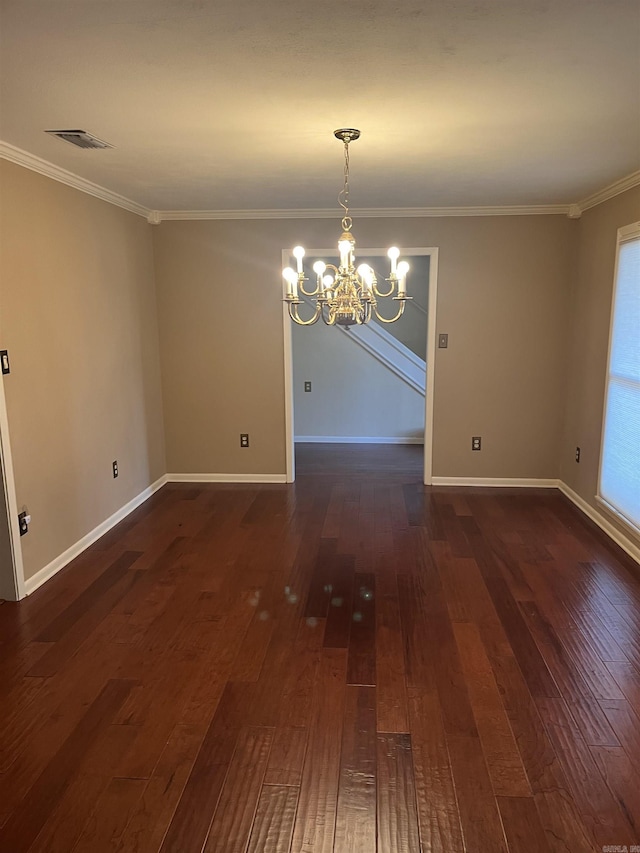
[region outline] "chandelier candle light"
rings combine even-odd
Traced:
[[[340,262],[338,267],[319,260],[314,263],[313,268],[317,278],[315,290],[305,290],[305,282],[309,281],[303,270],[304,247],[298,245],[291,251],[297,262],[297,271],[288,266],[282,271],[285,282],[285,298],[291,319],[301,325],[312,325],[321,318],[325,324],[346,326],[366,324],[374,314],[383,323],[395,323],[402,315],[408,298],[406,291],[406,280],[409,264],[405,261],[398,262],[399,248],[393,247],[387,251],[391,266],[386,293],[379,290],[375,271],[368,265],[364,263],[355,268],[355,240],[351,230],[353,221],[349,214],[349,144],[360,137],[360,131],[356,129],[339,129],[333,133],[344,144],[344,185],[337,199],[344,211],[342,222],[343,232],[338,243]],[[391,297],[398,305],[396,315],[387,319],[377,311],[377,298]],[[299,295],[316,298],[314,315],[305,320],[299,316],[299,307],[303,301]]]

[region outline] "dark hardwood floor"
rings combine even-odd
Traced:
[[[30,598],[0,607],[2,738],[0,761],[0,850],[5,853],[123,852],[204,853],[417,853],[575,853],[640,842],[640,589],[638,571],[555,490],[423,488],[421,448],[301,446],[296,486],[168,485]]]

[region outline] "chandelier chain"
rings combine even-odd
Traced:
[[[344,147],[344,184],[342,189],[338,195],[338,202],[344,210],[344,216],[342,220],[342,226],[344,231],[349,231],[352,226],[352,219],[349,215],[349,143],[345,138]]]

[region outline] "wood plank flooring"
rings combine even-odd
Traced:
[[[640,570],[601,535],[556,490],[423,488],[421,447],[299,445],[297,449],[298,478],[294,486],[168,485],[38,591],[19,604],[0,605],[1,678],[0,853],[386,853],[582,853],[640,843]]]

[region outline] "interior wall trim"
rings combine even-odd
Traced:
[[[578,203],[579,210],[584,211],[602,203],[628,190],[640,185],[640,169],[609,185]]]
[[[27,595],[33,592],[62,569],[137,508],[163,486],[167,482],[165,474],[109,517],[31,577],[25,580],[25,591]]]
[[[504,487],[527,488],[558,488],[559,482],[557,479],[524,478],[489,478],[467,477],[446,477],[432,476],[432,486],[461,486],[484,487]]]
[[[616,527],[601,513],[587,502],[562,480],[553,479],[492,478],[448,477],[438,477],[434,476],[431,483],[436,486],[509,487],[552,488],[557,488],[583,513],[601,529],[626,553],[640,565],[640,547],[635,542]]]
[[[0,157],[46,176],[73,188],[148,219],[151,213],[149,209],[123,196],[41,158],[0,140]]]
[[[572,205],[564,204],[550,204],[546,205],[437,207],[411,208],[353,208],[352,213],[354,218],[408,218],[485,216],[508,215],[569,215]],[[335,219],[338,215],[335,208],[323,209],[274,209],[252,210],[177,210],[155,211],[159,221],[211,220],[310,219]]]
[[[360,436],[314,436],[296,435],[294,439],[295,443],[326,443],[333,444],[337,443],[354,444],[382,444],[405,445],[424,445],[424,436],[413,437],[391,436],[393,437],[370,436],[366,437]]]
[[[640,547],[616,527],[600,512],[585,501],[585,500],[563,481],[559,481],[558,485],[561,492],[579,509],[601,529],[623,550],[640,565]]]
[[[8,517],[9,533],[12,566],[2,569],[11,571],[12,576],[15,600],[21,600],[26,594],[24,580],[24,568],[18,517],[19,513],[9,431],[9,425],[4,384],[4,376],[0,375],[0,463],[0,500],[5,500]]]
[[[281,484],[286,483],[286,474],[166,474],[161,477],[31,577],[25,580],[24,587],[27,595],[35,591],[137,508],[168,482],[199,483],[212,483]],[[563,481],[555,479],[517,478],[433,477],[433,486],[514,487],[543,488],[557,488],[580,510],[600,528],[633,559],[640,564],[640,548],[612,524],[599,512],[591,506]]]
[[[166,475],[166,482],[177,483],[235,483],[258,484],[277,484],[286,483],[286,474],[249,474],[227,473],[170,473]]]
[[[151,225],[159,225],[162,221],[189,220],[313,219],[336,218],[336,209],[290,209],[236,210],[156,210],[149,208],[9,143],[0,139],[0,159],[5,159],[146,218]],[[505,205],[405,208],[354,208],[353,215],[359,218],[403,218],[538,215],[563,215],[578,219],[581,212],[599,204],[640,184],[640,171],[636,171],[603,188],[577,203],[525,205]]]

